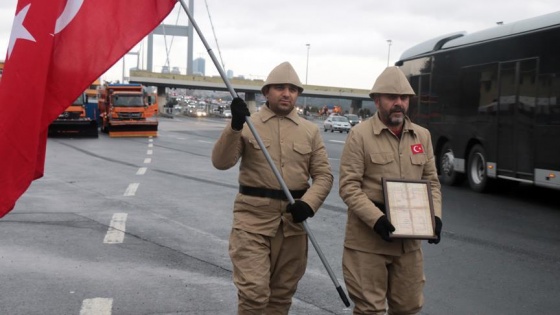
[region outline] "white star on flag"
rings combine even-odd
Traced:
[[[31,4],[28,4],[15,16],[12,27],[12,32],[10,38],[8,49],[8,60],[14,47],[17,39],[24,39],[29,40],[35,42],[35,39],[23,25],[24,20]]]

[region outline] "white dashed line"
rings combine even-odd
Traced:
[[[108,244],[118,244],[123,242],[125,234],[126,222],[127,217],[127,213],[115,213],[112,218],[110,224],[109,228],[105,237],[103,243]]]
[[[206,143],[212,144],[215,142],[208,141],[200,140],[197,142]]]
[[[151,158],[145,158],[144,163],[144,164],[148,164],[151,163]]]
[[[329,140],[329,142],[341,143],[345,143],[345,141],[339,140]]]
[[[136,175],[144,175],[146,173],[147,169],[146,167],[141,167],[141,169],[140,167],[136,173]]]
[[[153,154],[153,150],[147,150],[147,155],[152,155]]]
[[[149,148],[153,148],[153,143],[151,143],[149,144],[148,145]]]
[[[82,304],[80,311],[80,315],[110,315],[112,311],[112,307],[113,299],[109,298],[95,298],[91,299],[85,299]]]
[[[124,194],[122,195],[127,196],[134,196],[139,186],[139,183],[131,183],[127,188]]]

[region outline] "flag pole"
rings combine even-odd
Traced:
[[[189,10],[184,0],[179,0],[191,23],[202,41],[214,64],[224,82],[232,97],[238,97],[238,95],[227,78],[224,71],[213,52]],[[303,221],[303,226],[310,240],[322,262],[325,267],[341,298],[346,307],[350,307],[350,303],[344,291],[338,282],[338,281],[317,242],[306,221]],[[275,165],[266,148],[251,121],[250,117],[246,117],[246,122],[257,142],[282,188],[290,204],[294,204],[294,200],[287,186]]]

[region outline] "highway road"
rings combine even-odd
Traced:
[[[233,199],[237,191],[237,168],[224,171],[214,170],[210,161],[212,147],[228,120],[180,117],[160,119],[159,136],[154,138],[110,138],[103,134],[97,139],[48,139],[45,177],[34,182],[18,202],[15,209],[0,221],[0,314],[84,315],[133,314],[235,314],[236,299],[227,247],[231,224]],[[424,314],[557,314],[560,307],[560,210],[557,192],[525,186],[491,194],[477,194],[464,187],[443,187],[444,210],[442,242],[438,245],[424,244],[426,278]],[[341,153],[347,133],[323,133],[335,177],[333,190],[316,216],[307,221],[340,283],[344,286],[341,269],[342,247],[347,209],[338,195],[338,170]],[[345,308],[318,256],[310,244],[309,266],[295,296],[291,314],[351,314],[351,310]]]

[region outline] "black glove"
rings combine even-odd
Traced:
[[[292,214],[293,221],[294,223],[298,223],[302,222],[308,218],[314,216],[314,212],[310,206],[305,202],[301,200],[295,200],[294,204],[288,204],[286,212],[287,212]]]
[[[231,125],[232,129],[238,131],[242,130],[244,124],[246,120],[246,117],[250,115],[247,105],[243,99],[237,97],[233,99],[233,100],[230,106],[232,115]]]
[[[392,240],[390,237],[390,232],[394,232],[395,231],[395,227],[390,223],[385,215],[383,215],[378,219],[373,228],[375,232],[376,232],[380,235],[382,239],[388,242],[392,242]]]
[[[441,238],[442,223],[441,219],[437,216],[435,216],[435,233],[437,237],[436,239],[432,239],[428,240],[428,243],[433,244],[437,244],[440,242]]]

